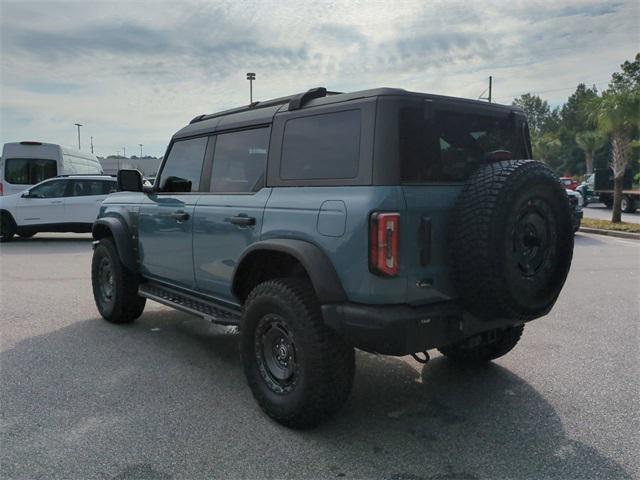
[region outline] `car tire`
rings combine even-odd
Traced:
[[[92,283],[94,299],[99,312],[104,319],[112,323],[120,324],[132,322],[142,314],[146,303],[146,299],[138,295],[139,279],[137,275],[130,271],[122,264],[115,246],[111,238],[101,238],[94,250],[92,262]]]
[[[438,348],[440,353],[455,362],[471,364],[482,364],[503,356],[512,350],[521,338],[524,328],[524,324],[503,329],[492,330],[451,345]]]
[[[20,238],[27,239],[31,238],[38,232],[34,232],[32,233],[21,233],[19,234]]]
[[[301,429],[314,427],[337,412],[347,400],[352,387],[355,368],[354,349],[323,323],[319,306],[312,287],[306,280],[278,279],[264,282],[255,287],[249,295],[245,304],[241,326],[241,351],[245,374],[253,395],[264,412],[278,422],[288,427]]]
[[[636,209],[634,199],[630,198],[626,195],[622,197],[621,202],[621,210],[626,213],[634,213]]]
[[[16,233],[16,227],[15,223],[11,217],[7,214],[2,214],[0,217],[0,242],[8,242],[13,238]]]
[[[530,160],[516,160],[491,163],[480,168],[469,178],[458,199],[453,216],[450,244],[455,285],[464,308],[479,318],[485,320],[504,318],[521,321],[537,318],[549,312],[556,300],[565,282],[572,259],[574,239],[572,212],[568,198],[558,179],[548,167],[541,162]]]

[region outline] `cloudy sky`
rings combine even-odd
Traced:
[[[125,2],[0,0],[0,74],[1,142],[37,139],[73,147],[77,142],[74,122],[82,123],[83,150],[88,148],[89,136],[93,136],[96,154],[110,155],[125,147],[127,155],[139,153],[138,143],[144,143],[144,152],[161,156],[171,135],[196,115],[248,103],[248,84],[245,72],[256,72],[255,99],[267,99],[320,86],[343,92],[381,86],[476,98],[486,89],[488,75],[494,76],[494,96],[500,103],[510,103],[514,95],[529,91],[538,93],[553,104],[562,103],[579,82],[605,87],[612,72],[640,49],[640,4],[637,0],[603,1],[592,0],[424,1],[251,1],[217,2],[132,0]]]

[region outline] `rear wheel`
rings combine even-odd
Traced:
[[[145,307],[146,299],[137,295],[139,283],[138,276],[128,270],[121,262],[113,241],[108,237],[100,240],[94,251],[92,263],[92,284],[95,303],[102,317],[106,320],[113,323],[128,323],[132,322],[141,315]]]
[[[462,363],[482,364],[500,357],[512,350],[518,342],[523,332],[524,325],[520,325],[503,329],[492,330],[472,337],[463,341],[444,347],[438,349],[443,355],[454,361]]]
[[[634,200],[626,195],[622,197],[621,202],[621,210],[626,213],[631,213],[635,212],[636,208]]]
[[[280,279],[260,283],[250,294],[245,305],[241,330],[241,350],[245,373],[253,395],[265,413],[280,423],[293,428],[307,428],[315,426],[338,411],[347,399],[352,386],[355,366],[354,349],[332,331],[324,325],[313,289],[308,282],[289,279]]]
[[[20,233],[19,236],[26,239],[33,237],[36,233],[37,232],[31,232],[29,233]]]
[[[16,232],[16,227],[14,222],[12,218],[7,214],[2,214],[0,217],[0,242],[6,242],[12,239]]]

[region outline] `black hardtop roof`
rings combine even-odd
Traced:
[[[495,104],[484,101],[409,91],[403,89],[383,87],[347,93],[330,92],[322,87],[318,87],[299,94],[258,102],[248,105],[214,113],[197,116],[185,127],[175,134],[174,138],[193,136],[219,130],[226,130],[251,125],[268,124],[272,122],[274,115],[280,111],[286,111],[323,105],[346,102],[359,99],[384,96],[402,96],[446,101],[508,111],[514,111],[522,112],[521,108],[516,106]]]

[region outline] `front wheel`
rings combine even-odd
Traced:
[[[95,303],[102,317],[112,323],[131,323],[141,315],[145,307],[146,299],[137,295],[139,283],[138,277],[127,269],[121,262],[113,241],[109,238],[104,238],[99,241],[94,251],[92,262],[92,284]]]
[[[491,330],[454,344],[444,347],[439,348],[440,353],[452,360],[461,363],[482,364],[503,356],[512,350],[516,345],[520,339],[525,325],[519,325],[517,326]]]
[[[312,287],[308,282],[289,279],[279,279],[264,282],[255,287],[246,301],[241,328],[241,350],[245,374],[254,396],[265,413],[283,425],[294,428],[307,428],[315,426],[338,411],[347,399],[352,386],[355,368],[354,349],[325,325]]]

